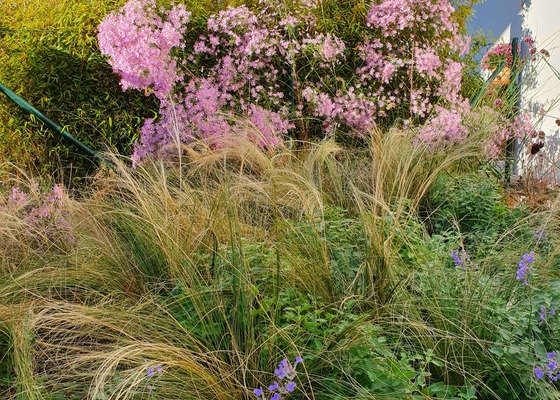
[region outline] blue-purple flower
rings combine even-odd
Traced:
[[[545,374],[544,370],[541,368],[537,366],[535,366],[533,371],[534,371],[535,376],[537,380],[541,380],[544,378]]]
[[[560,366],[557,360],[557,353],[555,351],[547,353],[547,361],[545,365],[535,366],[533,370],[536,380],[543,380],[546,376],[550,382],[556,382],[560,377]]]
[[[297,365],[303,363],[303,359],[301,356],[297,356],[294,361],[293,365],[286,359],[281,360],[274,372],[275,375],[278,380],[272,382],[268,387],[268,395],[266,395],[265,391],[260,387],[253,390],[253,394],[259,399],[264,400],[281,400],[283,395],[287,395],[291,393],[296,389],[297,385],[294,380],[297,374],[296,369]]]
[[[151,378],[157,374],[159,374],[163,373],[163,368],[161,365],[157,365],[155,366],[151,366],[147,368],[146,373],[147,378]]]
[[[552,306],[549,310],[545,305],[541,305],[539,312],[539,317],[541,325],[543,323],[547,323],[548,318],[554,316],[556,313],[556,309]]]
[[[528,285],[528,275],[530,266],[535,260],[535,254],[533,250],[531,252],[524,254],[519,262],[517,271],[516,275],[516,279],[522,283],[524,287]]]
[[[285,386],[284,388],[286,392],[290,393],[294,391],[297,385],[296,384],[294,381],[289,381]]]

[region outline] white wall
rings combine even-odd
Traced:
[[[560,69],[560,0],[534,0],[526,2],[527,8],[523,15],[523,31],[536,39],[538,49],[544,49],[551,54],[546,63],[543,59],[535,64],[533,71],[525,71],[522,89],[522,109],[530,113],[537,129],[544,131],[546,136],[544,149],[537,157],[531,157],[526,154],[522,157],[520,165],[522,174],[545,179],[556,184],[560,183],[560,128],[555,121],[560,118],[560,77],[555,69]]]
[[[531,35],[536,41],[537,49],[546,49],[550,54],[548,61],[553,68],[542,61],[534,64],[532,69],[525,71],[522,81],[522,94],[521,109],[531,114],[536,129],[544,131],[546,136],[544,149],[535,156],[529,156],[525,145],[519,145],[519,160],[517,172],[521,176],[543,178],[554,183],[560,183],[560,128],[555,121],[560,118],[560,77],[552,68],[560,69],[560,0],[486,0],[475,6],[475,14],[468,26],[469,33],[482,32],[497,43],[509,42],[512,37],[521,37]]]
[[[467,28],[470,34],[474,34],[480,32],[484,34],[490,39],[494,40],[498,43],[502,42],[506,43],[510,42],[510,38],[514,36],[520,36],[522,23],[521,10],[521,0],[484,0],[475,6],[473,18],[469,22]]]

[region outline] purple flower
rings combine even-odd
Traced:
[[[253,394],[257,397],[260,398],[264,393],[263,389],[259,387],[260,388],[256,388],[253,390]]]
[[[556,309],[552,306],[549,310],[545,305],[541,305],[539,312],[539,315],[540,323],[544,323],[547,321],[548,317],[553,317],[556,313]]]
[[[157,374],[161,374],[163,371],[163,369],[161,365],[157,365],[152,367],[148,367],[146,374],[147,378],[151,378]]]
[[[546,307],[545,305],[541,305],[541,307],[539,311],[540,322],[543,323],[546,321],[547,317],[547,312]]]
[[[271,385],[270,384],[268,388],[269,390],[269,391],[273,392],[277,390],[278,390],[279,386],[279,383],[276,381],[274,381]]]
[[[279,379],[284,379],[287,375],[287,373],[285,369],[279,367],[275,369],[274,373],[277,377]]]
[[[559,365],[556,358],[558,354],[554,351],[546,354],[547,362],[545,365],[537,366],[534,367],[533,371],[537,380],[541,380],[546,376],[550,382],[556,382],[560,377]]]
[[[285,386],[285,388],[286,392],[291,393],[295,390],[296,386],[296,383],[293,381],[289,381]]]
[[[295,359],[294,364],[294,366],[296,366],[301,363],[303,363],[303,358],[301,356],[297,356]]]
[[[530,266],[535,260],[535,254],[532,250],[531,252],[524,254],[521,259],[519,263],[516,275],[516,279],[522,283],[524,287],[528,285],[528,275]]]
[[[451,253],[451,257],[453,260],[456,267],[461,266],[463,262],[462,261],[457,250],[453,250]]]
[[[271,396],[270,400],[281,400],[281,395],[278,393],[274,393],[272,397]]]
[[[543,379],[545,374],[543,370],[540,367],[536,366],[534,368],[534,373],[537,380],[541,380]]]

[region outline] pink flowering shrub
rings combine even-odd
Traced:
[[[435,105],[440,104],[437,110],[444,106],[449,109],[464,109],[466,103],[460,94],[462,73],[462,65],[457,59],[468,50],[468,39],[460,36],[457,25],[452,18],[453,9],[447,0],[377,0],[371,5],[366,22],[365,39],[356,47],[356,55],[359,61],[353,81],[341,79],[346,89],[338,88],[334,91],[328,84],[321,82],[316,87],[308,87],[304,93],[305,98],[314,105],[313,114],[324,119],[326,128],[332,130],[340,124],[350,126],[354,135],[363,136],[376,124],[401,119],[411,122],[424,121],[435,109]],[[458,136],[442,133],[438,135],[421,135],[420,139],[430,136],[430,143],[437,137],[443,140]],[[441,116],[439,124],[448,117]],[[459,114],[451,111],[447,116]]]
[[[5,212],[18,217],[25,225],[29,227],[29,240],[37,250],[43,250],[54,242],[58,242],[63,241],[67,244],[72,245],[76,242],[76,239],[68,219],[68,213],[64,206],[67,199],[67,195],[63,187],[59,185],[55,185],[52,190],[41,199],[36,199],[30,196],[17,186],[12,187],[10,194],[2,201],[0,197],[0,213]]]
[[[465,101],[460,95],[462,68],[459,58],[469,44],[461,38],[452,17],[453,9],[447,0],[374,0],[363,24],[362,39],[357,43],[346,43],[334,34],[320,31],[308,8],[298,2],[287,12],[280,13],[263,3],[259,12],[244,6],[228,8],[210,16],[198,35],[187,32],[190,15],[184,7],[158,8],[154,0],[129,0],[123,9],[107,16],[99,28],[100,49],[108,56],[114,71],[120,75],[123,89],[132,88],[154,93],[160,101],[159,118],[146,120],[133,154],[134,165],[150,155],[163,154],[176,145],[201,141],[212,147],[224,146],[244,134],[264,148],[273,148],[282,144],[282,138],[297,125],[318,127],[328,134],[338,129],[358,137],[365,137],[374,126],[400,118],[409,122],[422,122],[437,110],[433,126],[449,122],[446,133],[419,136],[433,143],[436,138],[453,143],[464,136],[455,111],[444,113],[443,109],[464,109]],[[239,117],[247,119],[254,129],[241,129]]]
[[[530,115],[527,113],[520,113],[513,121],[500,124],[497,128],[495,133],[488,141],[486,145],[486,152],[489,157],[493,159],[498,159],[503,153],[506,142],[510,139],[524,140],[538,135],[538,134],[533,125]]]
[[[112,67],[115,72],[121,76],[121,85],[124,90],[131,88],[141,90],[151,88],[159,99],[165,99],[171,92],[175,84],[183,79],[183,75],[179,72],[177,60],[171,54],[173,49],[184,48],[184,37],[190,16],[183,5],[176,5],[168,11],[158,10],[155,0],[129,0],[120,11],[109,15],[100,23],[98,39],[101,51],[110,57]]]
[[[450,110],[436,105],[436,115],[428,121],[421,129],[416,139],[421,142],[431,146],[439,144],[442,140],[450,144],[462,142],[468,134],[467,129],[463,124],[463,117],[460,111],[456,110]]]

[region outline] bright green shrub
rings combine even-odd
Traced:
[[[481,244],[494,245],[499,236],[505,232],[526,215],[526,211],[520,208],[510,209],[507,205],[505,199],[505,193],[497,180],[480,172],[453,176],[441,175],[431,190],[426,201],[426,213],[430,227],[433,233],[441,233],[455,231],[464,237],[468,245]]]

